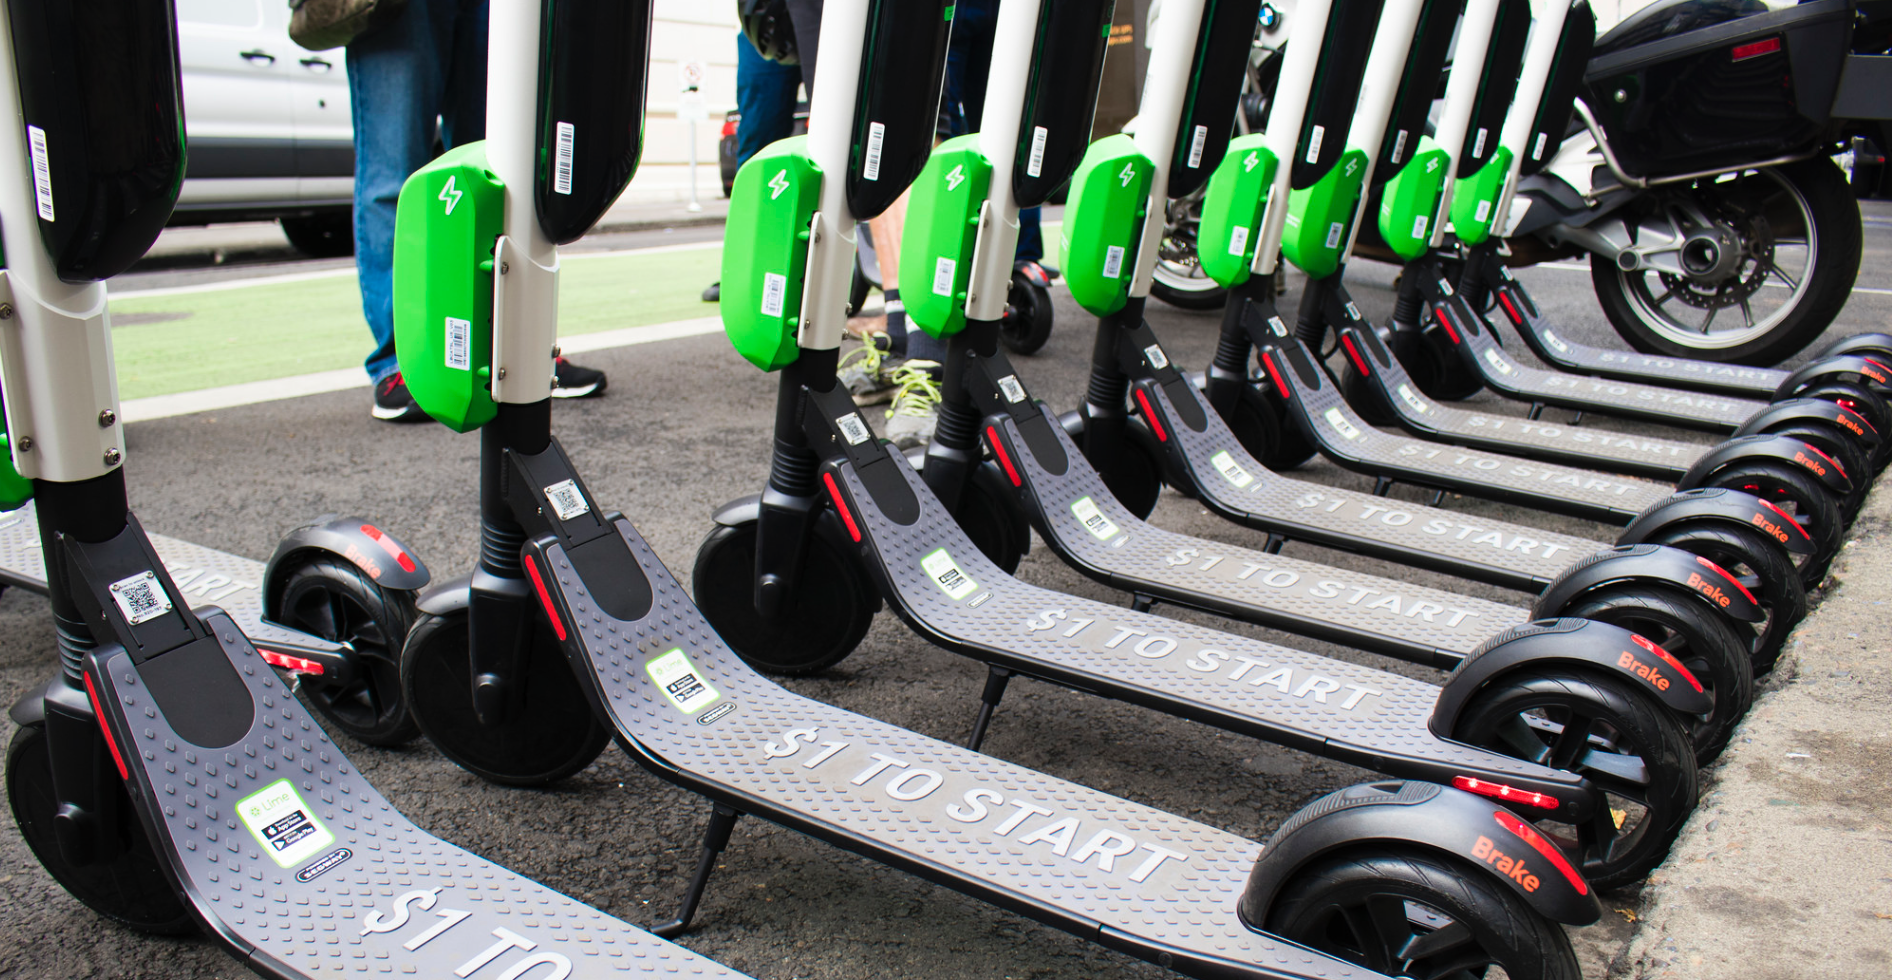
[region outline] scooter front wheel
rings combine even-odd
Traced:
[[[51,758],[43,726],[30,724],[17,731],[8,750],[6,770],[7,791],[19,832],[38,861],[60,886],[84,905],[108,919],[141,932],[163,935],[182,935],[196,931],[196,921],[163,872],[154,849],[121,784],[116,785],[118,823],[110,832],[117,834],[118,852],[114,857],[85,865],[73,865],[64,858],[53,823],[57,805],[52,776]]]
[[[1023,271],[1015,271],[1012,276],[1008,297],[1008,306],[1000,325],[1000,340],[1008,350],[1021,355],[1035,354],[1049,340],[1054,324],[1054,310],[1049,290],[1033,281]]]
[[[1834,496],[1808,476],[1788,464],[1769,460],[1744,459],[1712,473],[1704,485],[1740,490],[1773,504],[1784,512],[1807,533],[1815,548],[1814,553],[1798,565],[1803,588],[1811,589],[1818,585],[1839,548],[1844,524],[1840,504]]]
[[[598,720],[555,638],[541,621],[533,626],[530,646],[520,656],[520,697],[506,722],[488,726],[477,717],[473,704],[468,615],[460,612],[444,615],[422,614],[401,653],[401,681],[417,726],[449,760],[489,782],[507,786],[534,787],[553,784],[590,766],[611,739],[611,729]]]
[[[1578,667],[1548,667],[1503,674],[1473,695],[1459,716],[1452,737],[1463,742],[1585,776],[1604,793],[1606,805],[1581,826],[1543,819],[1523,808],[1519,813],[1576,859],[1585,878],[1598,889],[1615,889],[1643,879],[1663,861],[1696,803],[1699,778],[1689,739],[1673,716],[1651,696],[1623,680]]]
[[[1101,463],[1086,450],[1086,459],[1094,466],[1115,499],[1140,519],[1146,519],[1154,510],[1164,484],[1164,469],[1154,436],[1140,417],[1131,417],[1124,426],[1124,444],[1107,463]],[[1059,419],[1068,436],[1083,450],[1088,446],[1085,431],[1086,420],[1082,412],[1068,412]]]
[[[757,523],[752,521],[716,528],[699,548],[692,576],[693,594],[700,610],[724,641],[749,664],[764,673],[788,676],[812,675],[838,663],[858,647],[879,607],[879,596],[858,565],[842,556],[819,532],[809,535],[791,598],[777,616],[766,619],[755,607]]]
[[[298,565],[284,576],[279,617],[281,624],[352,648],[358,675],[347,684],[325,683],[321,676],[303,676],[296,687],[303,701],[328,722],[353,738],[372,746],[399,747],[421,734],[408,712],[400,686],[400,651],[415,617],[412,593],[383,589],[352,563],[322,556]]]
[[[1493,965],[1513,980],[1578,980],[1582,974],[1566,933],[1526,903],[1479,872],[1439,854],[1413,850],[1368,847],[1346,850],[1303,869],[1285,885],[1268,918],[1266,931],[1382,974],[1413,977],[1481,977]]]

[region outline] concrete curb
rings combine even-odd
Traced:
[[[1875,491],[1851,529],[1825,596],[1803,624],[1720,762],[1705,774],[1703,799],[1666,863],[1643,890],[1636,933],[1611,965],[1608,976],[1625,980],[1812,980],[1892,977],[1892,566],[1881,549],[1892,545],[1892,495]]]

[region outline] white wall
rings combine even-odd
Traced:
[[[645,151],[642,159],[645,164],[680,164],[687,161],[687,125],[675,117],[679,91],[678,65],[691,61],[703,62],[707,70],[701,91],[710,115],[709,122],[697,124],[697,155],[700,163],[714,164],[723,114],[736,107],[735,79],[737,23],[736,0],[657,0],[654,13]]]

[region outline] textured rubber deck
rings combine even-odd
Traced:
[[[1372,331],[1348,331],[1344,339],[1351,341],[1369,369],[1361,376],[1378,391],[1402,427],[1421,437],[1477,448],[1623,472],[1673,482],[1713,446],[1637,434],[1618,433],[1505,415],[1496,415],[1437,403],[1424,394]]]
[[[1543,509],[1623,526],[1674,492],[1674,486],[1468,448],[1450,446],[1380,429],[1366,422],[1345,401],[1324,368],[1300,342],[1287,338],[1265,355],[1272,373],[1292,392],[1287,404],[1298,426],[1330,460],[1356,472]]]
[[[610,517],[650,583],[653,599],[643,619],[626,623],[600,609],[559,545],[543,546],[550,586],[567,612],[593,695],[654,772],[736,807],[1144,958],[1196,976],[1364,978],[1378,976],[1249,930],[1237,917],[1237,902],[1261,845],[1216,829],[801,697],[756,674],[725,645],[627,519]],[[991,599],[989,613],[1003,612],[1003,634],[1023,634],[1027,607],[1036,612],[1044,601]],[[998,579],[968,559],[977,553],[958,536],[962,568],[995,584]],[[955,527],[942,513],[930,526]]]
[[[345,646],[316,636],[264,622],[261,587],[265,564],[159,534],[148,535],[183,597],[192,608],[214,605],[230,615],[247,638],[265,648],[303,655],[344,653]],[[42,595],[48,590],[35,504],[31,502],[12,512],[0,513],[0,581]]]
[[[234,948],[252,969],[271,977],[452,976],[481,980],[548,980],[567,977],[741,977],[736,973],[433,837],[408,822],[364,780],[226,616],[208,609],[204,618],[252,696],[255,712],[249,731],[228,746],[198,747],[177,734],[148,694],[130,655],[115,647],[93,672],[99,701],[112,720],[161,848],[181,874],[191,901],[222,942]]]

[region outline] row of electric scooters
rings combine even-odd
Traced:
[[[738,174],[725,252],[723,319],[738,352],[781,378],[767,488],[721,509],[695,563],[693,600],[621,513],[602,509],[549,429],[559,245],[583,235],[625,187],[640,157],[651,5],[492,3],[487,140],[453,149],[408,180],[397,208],[396,339],[409,389],[433,418],[481,438],[480,563],[441,584],[397,538],[364,521],[328,518],[295,530],[265,565],[144,532],[127,506],[103,280],[141,256],[168,216],[184,161],[170,5],[122,1],[105,46],[55,0],[6,0],[0,135],[0,226],[9,245],[0,330],[15,511],[0,523],[0,578],[49,595],[59,640],[59,674],[15,707],[7,786],[22,836],[56,881],[99,913],[147,931],[204,928],[255,971],[275,978],[385,972],[528,980],[605,975],[734,975],[678,947],[422,833],[377,794],[309,712],[369,745],[429,737],[452,761],[497,784],[543,786],[587,767],[614,737],[649,772],[711,801],[710,829],[669,937],[686,929],[739,815],[754,815],[1194,977],[1578,976],[1563,930],[1598,918],[1597,890],[1638,881],[1661,861],[1697,800],[1697,767],[1724,747],[1887,453],[1882,337],[1779,380],[1771,403],[1539,371],[1509,358],[1491,337],[1487,295],[1528,335],[1575,359],[1591,355],[1555,333],[1486,248],[1516,176],[1568,115],[1570,49],[1594,31],[1586,5],[1505,0],[1304,0],[1264,134],[1229,141],[1256,0],[1170,0],[1154,39],[1137,135],[1088,142],[1113,0],[1002,0],[982,133],[932,146],[951,0],[827,0],[809,134],[764,149]],[[1314,801],[1261,843],[978,753],[1009,678],[1022,673],[1386,774]],[[921,460],[881,443],[834,377],[860,221],[912,185],[902,273],[913,320],[949,342],[938,436]],[[955,746],[801,697],[762,676],[817,671],[848,655],[883,602],[925,638],[989,667],[970,746]],[[1086,403],[1063,417],[1032,397],[998,345],[1021,208],[1070,179],[1063,268],[1076,301],[1100,318]],[[1172,362],[1142,315],[1166,200],[1205,186],[1203,267],[1233,290],[1213,367],[1198,378]],[[1502,394],[1740,432],[1717,447],[1553,425],[1432,402],[1390,351],[1420,335],[1425,318]],[[1338,276],[1374,186],[1382,229],[1404,229],[1408,256],[1391,338],[1362,323]],[[1150,614],[1158,600],[1452,671],[1436,685]],[[1386,499],[1395,480],[1627,526],[1615,544]],[[1511,606],[1280,555],[1295,539],[1514,588],[1535,598]],[[1144,522],[1163,482],[1266,536],[1251,550],[1172,533]],[[1012,579],[1033,531],[1080,572],[1132,594],[1127,610]],[[1379,496],[1274,474],[1317,451],[1379,478]],[[1310,274],[1295,328],[1273,314],[1278,256]],[[1456,64],[1431,133],[1424,122],[1447,53]],[[1441,275],[1448,215],[1462,277]],[[120,85],[60,84],[69,71]]]

